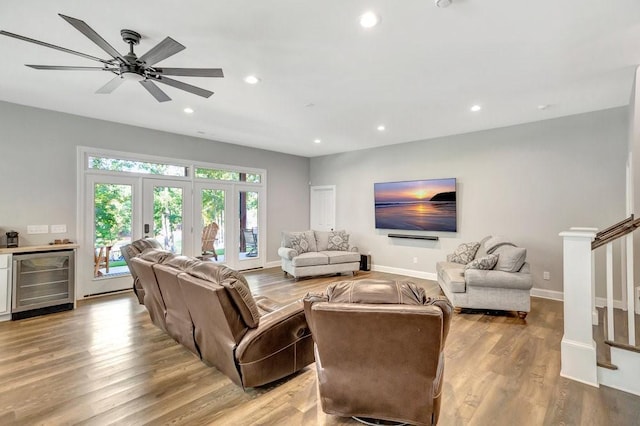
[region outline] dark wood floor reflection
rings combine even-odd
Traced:
[[[266,387],[244,391],[215,369],[206,366],[152,324],[144,307],[137,304],[132,292],[81,301],[77,310],[0,324],[0,425],[61,424],[126,424],[315,425],[357,424],[353,420],[324,415],[318,407],[314,365],[296,375]],[[440,425],[640,425],[640,397],[604,387],[598,389],[559,377],[562,328],[562,303],[534,298],[531,312],[525,322],[512,313],[464,313],[455,315],[446,348],[445,380]],[[284,277],[279,267],[246,273],[255,294],[263,294],[283,302],[299,298],[311,291],[322,291],[330,282],[351,277],[324,277],[295,281]],[[407,279],[401,276],[375,272],[361,272],[354,279],[371,278]],[[410,279],[425,288],[430,296],[440,293],[437,284],[428,280]]]

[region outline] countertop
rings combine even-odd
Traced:
[[[54,251],[62,250],[75,249],[79,247],[79,244],[51,244],[43,245],[23,246],[12,248],[0,247],[0,254],[27,253],[33,252]]]

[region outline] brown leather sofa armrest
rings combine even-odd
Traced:
[[[431,305],[438,306],[442,310],[443,316],[443,349],[447,338],[449,330],[453,307],[449,300],[444,296],[436,296],[438,297],[428,298],[424,305]]]
[[[266,314],[261,317],[258,327],[249,330],[239,343],[236,349],[236,358],[240,364],[246,364],[263,360],[296,343],[311,334],[305,318],[302,301],[299,300],[272,312]]]

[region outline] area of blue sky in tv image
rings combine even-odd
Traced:
[[[375,183],[375,199],[376,203],[385,202],[405,202],[429,200],[438,193],[451,192],[455,192],[455,179],[451,178],[447,179],[435,179],[397,182],[379,183]]]

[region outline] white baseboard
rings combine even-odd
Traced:
[[[395,274],[424,279],[432,280],[437,282],[437,277],[436,273],[431,273],[422,271],[391,267],[378,265],[372,265],[372,270],[378,272],[382,272]]]
[[[264,268],[266,269],[267,268],[277,267],[281,266],[281,261],[272,261],[270,262],[266,262],[263,267]]]
[[[536,288],[531,288],[531,296],[535,297],[542,298],[559,301],[563,301],[563,296],[564,296],[563,292],[551,290]]]

